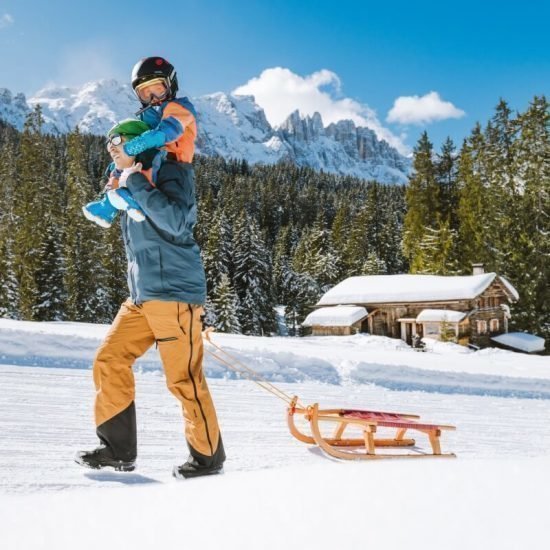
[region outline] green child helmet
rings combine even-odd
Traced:
[[[128,140],[140,135],[151,129],[147,124],[142,121],[137,119],[133,119],[129,118],[119,122],[112,127],[108,132],[107,137],[111,137],[115,135],[125,136]]]

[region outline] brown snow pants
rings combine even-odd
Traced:
[[[122,305],[95,357],[93,368],[93,374],[96,391],[95,414],[97,433],[101,441],[110,447],[115,455],[122,460],[134,460],[137,454],[136,420],[135,413],[135,385],[132,367],[136,359],[141,356],[156,342],[161,356],[168,388],[182,404],[185,426],[185,435],[192,456],[206,464],[215,458],[223,463],[224,454],[214,405],[202,369],[203,355],[202,326],[201,319],[202,307],[185,303],[152,300],[138,305],[127,299]]]

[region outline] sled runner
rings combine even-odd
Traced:
[[[320,409],[318,404],[304,406],[296,396],[292,397],[268,381],[255,371],[230,354],[211,340],[212,327],[203,332],[204,339],[217,351],[206,350],[214,359],[248,379],[287,403],[287,421],[291,434],[301,442],[318,446],[329,455],[336,458],[349,460],[395,458],[446,457],[455,457],[454,453],[441,453],[440,438],[443,431],[456,429],[454,426],[421,422],[419,415],[400,413],[360,410],[356,409]],[[399,448],[415,446],[415,440],[404,436],[411,431],[418,432],[427,436],[432,452],[399,452]],[[300,430],[295,423],[296,416],[303,417],[309,424],[310,435]],[[362,433],[362,437],[344,438],[344,432],[353,429]],[[394,430],[391,437],[376,437],[379,428],[386,430]],[[327,427],[333,426],[332,437],[325,435]],[[391,452],[376,452],[377,447],[394,450]]]

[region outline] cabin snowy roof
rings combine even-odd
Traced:
[[[319,301],[316,305],[323,306],[341,304],[368,304],[441,301],[465,299],[472,299],[478,296],[491,285],[495,279],[499,280],[515,300],[519,300],[519,295],[511,283],[504,278],[493,273],[485,273],[480,275],[458,276],[418,275],[414,274],[382,275],[357,276],[346,279],[328,291]]]
[[[417,316],[416,321],[419,322],[442,322],[446,321],[452,323],[457,323],[461,321],[468,315],[464,312],[447,310],[439,309],[425,309]]]
[[[321,308],[314,311],[307,316],[302,325],[306,327],[314,326],[338,326],[345,327],[350,326],[368,315],[367,311],[365,307],[340,305],[338,306]]]
[[[500,344],[523,351],[529,353],[543,351],[545,347],[545,341],[543,338],[527,333],[517,332],[513,332],[491,337],[492,340]]]

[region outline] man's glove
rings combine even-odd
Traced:
[[[142,163],[136,163],[130,167],[123,169],[120,175],[118,183],[118,187],[127,187],[126,183],[129,176],[134,173],[142,171]]]

